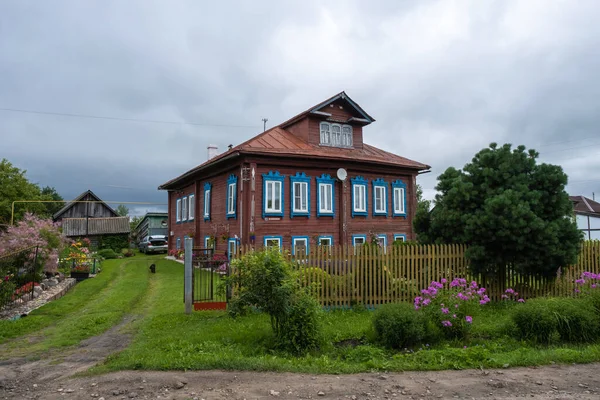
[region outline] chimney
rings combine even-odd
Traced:
[[[217,156],[218,154],[218,146],[212,144],[207,146],[207,160],[209,160]]]

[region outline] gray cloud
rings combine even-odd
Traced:
[[[244,141],[262,130],[261,117],[268,117],[271,126],[344,89],[378,120],[364,130],[366,142],[433,166],[433,172],[418,178],[431,198],[436,176],[449,166],[462,167],[474,153],[491,142],[522,144],[542,152],[541,161],[561,164],[570,177],[569,191],[574,194],[600,193],[600,111],[600,85],[596,77],[600,64],[600,27],[596,21],[600,6],[595,0],[572,2],[550,1],[461,2],[433,1],[342,1],[250,2],[141,1],[43,2],[15,1],[0,2],[0,107],[68,113],[233,126],[201,126],[105,120],[0,111],[0,154],[28,172],[32,180],[55,187],[68,199],[89,188],[104,198],[125,201],[166,202],[166,195],[155,189],[161,183],[206,160],[206,145],[213,142],[221,148]]]

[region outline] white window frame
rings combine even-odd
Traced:
[[[188,196],[188,220],[192,221],[193,220],[195,219],[195,194],[192,194]]]
[[[374,191],[374,197],[373,212],[376,213],[386,213],[387,211],[386,187],[385,186],[381,186],[375,185],[373,189]],[[378,194],[380,195],[381,199],[379,199],[382,206],[382,208],[378,208],[377,204],[378,200]]]
[[[319,213],[324,214],[333,214],[333,184],[329,183],[319,183],[318,187],[319,203]],[[327,202],[327,192],[323,193],[321,189],[326,189],[328,186],[330,191],[329,194],[329,199],[328,197],[329,202]],[[330,207],[324,207],[324,205],[328,205]],[[324,194],[324,196],[321,195]]]
[[[187,197],[183,197],[182,200],[181,221],[183,222],[187,221],[188,217],[188,199]]]
[[[292,238],[292,248],[293,254],[297,255],[297,246],[298,246],[297,242],[304,242],[304,254],[305,256],[308,252],[308,237],[296,237]]]
[[[355,248],[358,245],[363,245],[365,244],[367,240],[366,235],[357,235],[352,237],[352,243]],[[357,243],[357,240],[361,240],[362,241],[361,243]]]
[[[325,122],[321,122],[320,125],[320,144],[323,145],[332,145],[331,136],[331,126],[329,123]]]
[[[351,125],[341,124],[337,123],[321,122],[320,125],[320,145],[336,147],[341,147],[348,148],[353,146],[353,129]]]
[[[230,215],[235,215],[236,211],[235,202],[235,194],[237,183],[231,183],[228,185],[227,198],[227,214]]]
[[[210,216],[210,209],[211,193],[211,189],[206,189],[204,193],[204,218],[209,218]]]
[[[333,240],[331,236],[319,236],[318,239],[318,246],[327,246],[331,247],[333,242]],[[322,244],[322,241],[325,240],[329,242],[329,244]]]
[[[238,245],[238,240],[234,238],[229,238],[228,241],[228,256],[230,260],[232,256],[232,255],[237,253]],[[232,249],[232,243],[233,245],[233,252]]]
[[[342,127],[341,142],[341,146],[344,147],[352,147],[353,145],[353,131],[352,126],[348,125],[343,125]]]
[[[281,237],[271,236],[265,236],[264,239],[264,247],[276,247],[267,243],[276,241],[277,242],[277,246],[280,250],[281,249],[282,243],[282,239]]]
[[[265,184],[265,213],[283,213],[283,203],[282,188],[283,182],[276,180],[268,180]],[[275,207],[276,199],[275,193],[278,193],[279,200],[278,203],[278,208]],[[269,202],[270,196],[272,200],[271,203],[271,207],[269,207]]]
[[[393,234],[394,242],[398,240],[403,241],[401,242],[406,242],[406,235],[404,234]]]
[[[309,189],[308,182],[300,182],[296,181],[292,183],[292,188],[293,194],[292,198],[293,204],[293,211],[299,213],[308,213],[308,204],[309,206],[308,191]],[[297,204],[296,197],[297,193],[296,190],[296,185],[300,185],[300,199],[299,204]],[[304,208],[302,208],[302,202],[304,196]]]
[[[340,124],[331,124],[331,145],[335,147],[341,147],[342,127]]]
[[[394,214],[405,214],[404,206],[405,202],[405,188],[401,187],[394,187],[393,190],[394,210]],[[396,197],[396,193],[398,193],[398,198]]]
[[[354,184],[353,187],[354,194],[353,199],[353,208],[354,212],[359,212],[363,213],[367,212],[366,202],[367,184]],[[363,207],[357,207],[357,202],[359,203],[358,205]],[[358,190],[358,196],[357,193],[357,188]]]
[[[176,222],[181,222],[181,198],[180,198],[176,200]]]

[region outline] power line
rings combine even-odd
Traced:
[[[218,124],[214,124],[191,122],[184,122],[160,120],[155,120],[131,118],[127,118],[93,115],[69,113],[52,112],[9,108],[0,108],[0,111],[23,113],[33,114],[48,115],[62,116],[76,118],[98,119],[109,120],[135,122],[140,122],[177,125],[192,125],[196,126],[219,127],[244,128],[259,128],[258,126],[240,125]]]

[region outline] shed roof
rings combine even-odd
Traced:
[[[576,213],[593,214],[600,214],[600,203],[586,197],[580,195],[576,196],[569,196],[570,200],[574,202],[574,208]]]
[[[74,199],[69,202],[65,204],[65,206],[58,211],[53,215],[53,219],[56,220],[70,208],[75,205],[77,201],[80,201],[88,195],[93,198],[100,202],[116,216],[118,215],[116,211],[106,203],[99,198],[95,193],[88,189],[88,190],[82,193]]]
[[[64,235],[68,237],[77,236],[116,234],[130,233],[129,217],[111,217],[107,218],[64,218],[62,221],[62,230]],[[87,222],[87,230],[86,227],[86,220]]]

